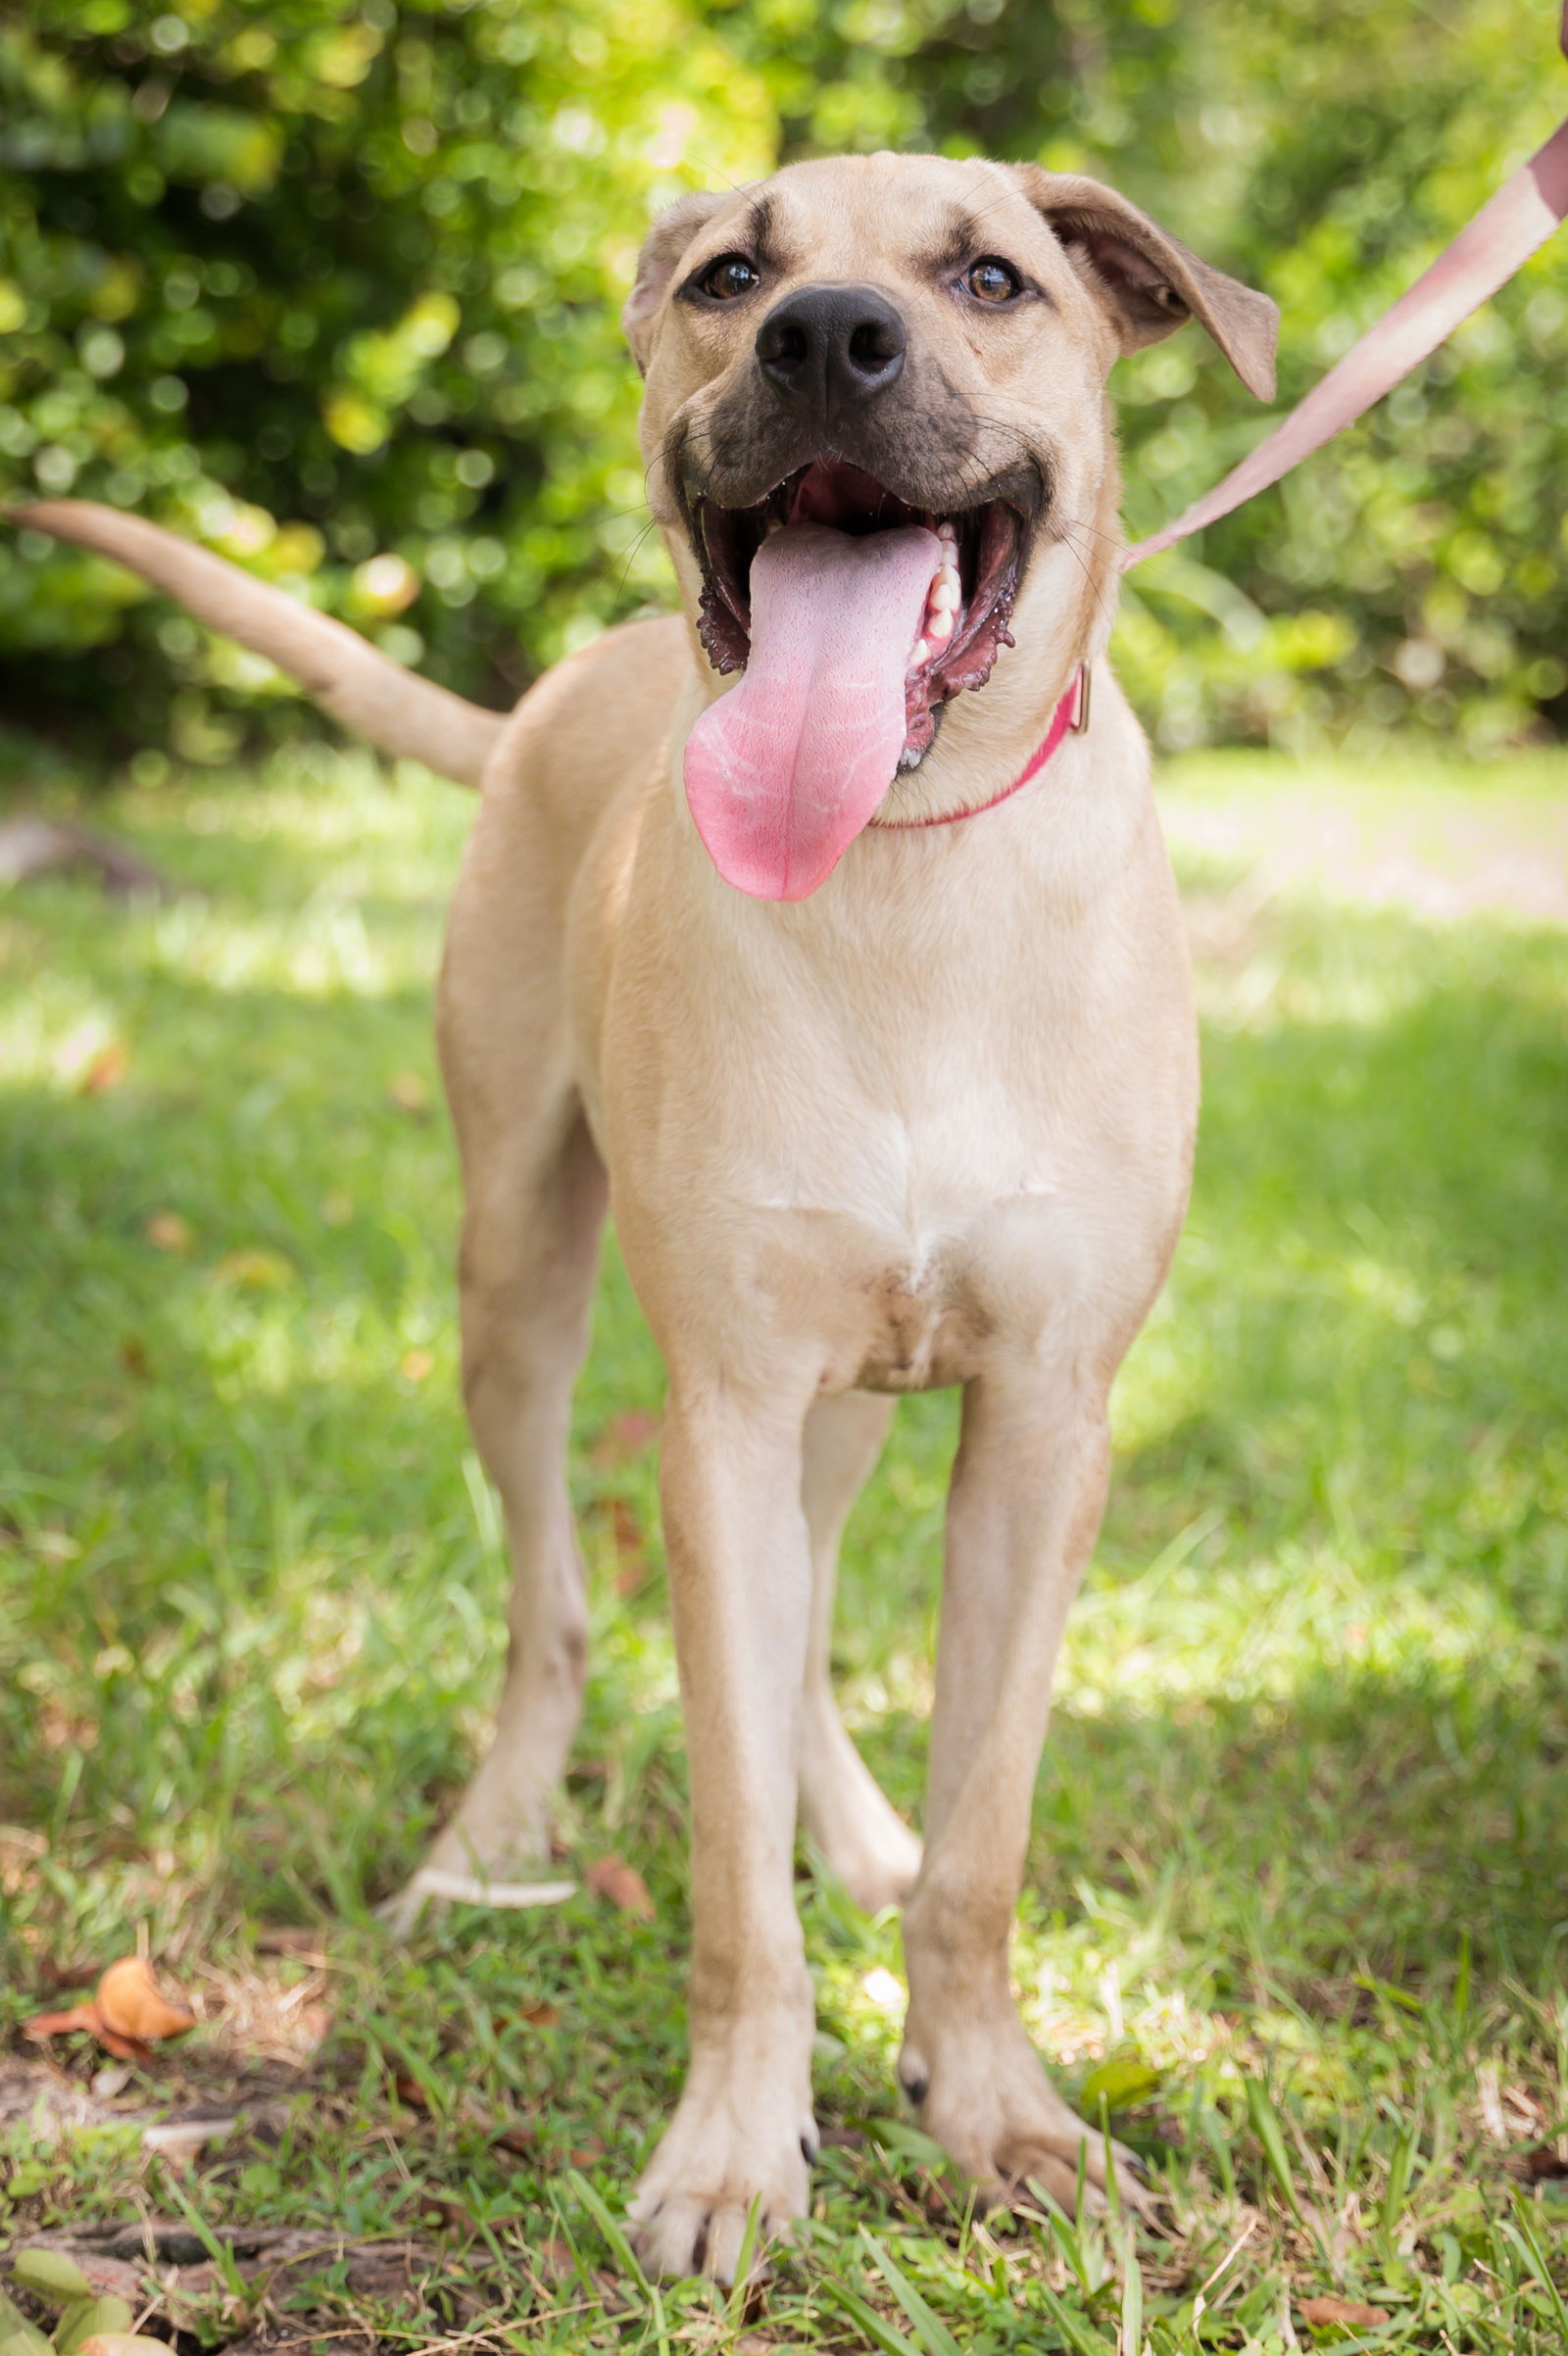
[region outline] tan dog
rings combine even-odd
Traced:
[[[650,234],[625,320],[647,381],[643,445],[685,613],[613,630],[539,682],[505,725],[396,671],[359,640],[148,526],[64,503],[31,510],[30,521],[122,557],[301,675],[351,726],[484,787],[448,934],[439,1036],[466,1185],[461,1278],[466,1395],[477,1444],[504,1501],[514,1573],[511,1656],[493,1749],[409,1895],[409,1911],[445,1875],[512,1876],[547,1856],[549,1806],[578,1720],[587,1623],[563,1455],[607,1205],[669,1373],[662,1481],[693,1793],[691,2062],[684,2095],[631,2203],[648,2263],[732,2277],[753,2201],[775,2233],[808,2207],[812,1996],[791,1887],[797,1806],[849,1889],[869,1908],[903,1899],[910,2000],[899,2076],[924,2126],[988,2193],[1032,2177],[1061,2200],[1104,2189],[1106,2153],[1052,2088],[1012,2008],[1007,1951],[1058,1640],[1103,1507],[1108,1387],[1162,1280],[1186,1203],[1199,1079],[1183,934],[1137,725],[1102,659],[1116,575],[1118,477],[1103,384],[1114,358],[1197,315],[1255,392],[1272,387],[1273,306],[1208,269],[1106,188],[1034,169],[885,155],[793,167],[755,190],[682,200]],[[828,1649],[838,1537],[901,1392],[961,1384],[962,1435],[951,1495],[923,1854],[861,1765],[829,1695]],[[1095,671],[1090,725],[1061,736],[1080,664]],[[1054,716],[1060,743],[1017,792]]]

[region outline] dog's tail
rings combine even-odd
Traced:
[[[406,669],[344,624],[177,535],[139,517],[90,502],[52,499],[11,509],[14,523],[92,550],[140,574],[210,625],[272,661],[348,730],[390,754],[415,758],[436,772],[466,785],[476,785],[504,723],[504,715],[479,708]]]

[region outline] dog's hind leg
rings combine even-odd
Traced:
[[[389,1913],[394,1928],[406,1928],[427,1898],[445,1894],[433,1875],[481,1883],[538,1879],[549,1858],[550,1809],[578,1722],[586,1666],[587,1605],[566,1480],[565,1453],[572,1388],[586,1346],[608,1185],[572,1084],[561,987],[560,894],[542,861],[531,877],[484,849],[484,817],[456,898],[442,986],[440,1032],[443,1065],[463,1160],[466,1202],[460,1263],[464,1392],[480,1459],[500,1494],[514,1576],[509,1608],[510,1654],[491,1745],[453,1817]]]
[[[834,1601],[841,1535],[856,1497],[874,1466],[888,1428],[894,1401],[868,1394],[853,1392],[815,1401],[807,1417],[804,1445],[803,1498],[812,1559],[811,1622],[801,1733],[800,1796],[805,1824],[854,1899],[869,1913],[903,1901],[914,1884],[920,1861],[920,1842],[895,1811],[863,1763],[839,1715],[831,1688],[830,1663]]]

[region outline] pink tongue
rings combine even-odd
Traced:
[[[817,890],[887,793],[906,735],[905,675],[941,553],[935,534],[914,526],[858,537],[804,522],[777,530],[758,548],[751,571],[751,654],[743,680],[703,713],[688,739],[683,765],[687,798],[700,836],[723,879],[751,896],[795,902]]]

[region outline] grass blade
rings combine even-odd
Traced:
[[[1249,2078],[1246,2083],[1246,2093],[1250,2118],[1262,2149],[1268,2169],[1292,2214],[1299,2220],[1300,2212],[1280,2120],[1267,2086],[1260,2079]]]
[[[567,2170],[565,2180],[568,2187],[593,2219],[624,2274],[635,2282],[646,2297],[653,2298],[652,2288],[623,2230],[601,2195],[577,2170]]]
[[[1079,2356],[1107,2356],[1112,2345],[1085,2320],[1074,2316],[1045,2282],[1038,2282],[1034,2287],[1053,2321],[1070,2347],[1077,2351]]]
[[[1135,2235],[1129,2227],[1124,2236],[1122,2250],[1124,2272],[1121,2313],[1121,2356],[1143,2356],[1143,2282],[1135,2245]]]
[[[751,2274],[760,2233],[761,2195],[759,2191],[752,2200],[737,2259],[734,2281],[727,2306],[727,2318],[733,2330],[738,2328],[743,2321],[752,2290]]]
[[[830,2281],[821,2285],[825,2294],[855,2322],[883,2356],[919,2356],[914,2343],[877,2314],[860,2295],[846,2284]]]
[[[861,2236],[875,2264],[907,2317],[916,2334],[916,2343],[926,2356],[961,2356],[959,2345],[948,2328],[935,2314],[919,2291],[906,2279],[875,2237],[862,2228]]]

